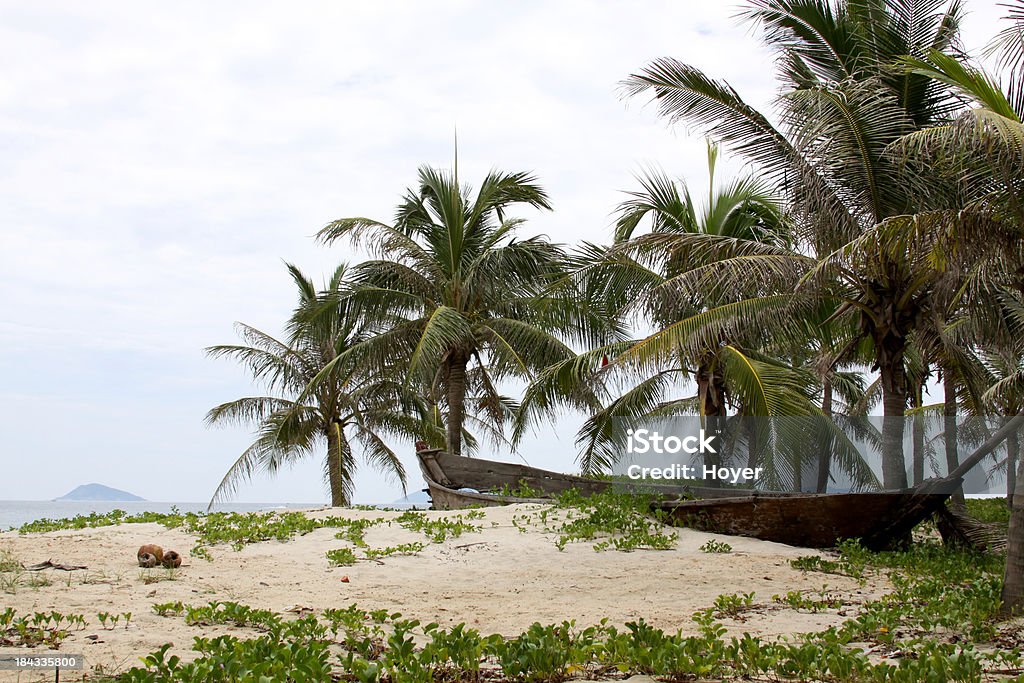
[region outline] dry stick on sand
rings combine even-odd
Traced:
[[[51,558],[46,561],[32,565],[23,568],[27,571],[40,571],[50,568],[65,571],[70,571],[88,569],[88,567],[84,565],[71,565],[58,562],[53,562]]]

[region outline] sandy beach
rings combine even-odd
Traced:
[[[0,593],[0,611],[13,606],[19,614],[53,610],[84,615],[89,627],[71,632],[59,651],[86,655],[87,669],[114,673],[137,664],[141,656],[168,642],[187,660],[193,636],[226,633],[253,636],[251,629],[187,626],[182,618],[156,616],[153,604],[177,601],[197,606],[215,601],[232,601],[285,614],[359,605],[362,609],[387,609],[411,618],[448,625],[464,622],[483,633],[518,634],[537,621],[545,624],[573,620],[582,627],[607,619],[617,625],[640,619],[667,631],[695,632],[692,612],[712,606],[717,595],[753,592],[755,608],[723,623],[731,632],[775,636],[820,630],[841,622],[860,602],[877,596],[878,582],[862,588],[853,578],[801,572],[790,567],[789,560],[816,552],[767,542],[680,529],[675,549],[595,552],[593,542],[569,543],[563,551],[556,548],[557,534],[520,522],[540,507],[523,505],[485,510],[477,532],[429,545],[414,555],[359,561],[353,566],[331,567],[324,552],[351,545],[334,537],[335,529],[323,528],[286,542],[264,541],[235,550],[224,544],[211,548],[212,562],[189,553],[197,537],[156,524],[131,524],[93,529],[20,535],[13,531],[0,535],[0,546],[26,565],[49,560],[88,566],[88,570],[42,572],[50,585],[31,587],[24,580],[14,593]],[[825,585],[849,604],[842,609],[809,614],[772,603],[772,596],[794,590],[818,591]],[[135,551],[146,542],[182,552],[185,562],[170,581],[163,570],[140,570]],[[366,531],[367,546],[374,548],[424,541],[424,535],[384,522]],[[395,519],[397,512],[334,509],[307,512],[311,515]],[[100,612],[133,614],[129,625],[103,628],[95,616]],[[734,548],[730,553],[708,554],[698,548],[710,539],[726,542]],[[0,672],[4,680],[53,680],[46,677]],[[2,648],[0,655],[39,653],[25,648]],[[457,513],[425,512],[432,519]],[[61,680],[75,680],[76,673],[63,672]]]

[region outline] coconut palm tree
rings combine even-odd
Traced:
[[[1010,513],[1007,547],[1007,556],[1002,593],[1002,610],[1007,615],[1018,615],[1024,612],[1024,460],[1021,456],[1021,433],[1011,433],[1007,441],[1007,454],[1005,462],[1007,481],[1007,497]],[[1006,292],[1001,299],[1015,344],[998,347],[989,354],[987,365],[992,373],[993,384],[982,398],[1003,415],[1024,414],[1024,351],[1020,343],[1024,329],[1024,301]]]
[[[788,252],[790,225],[778,199],[765,182],[744,176],[718,187],[715,174],[719,148],[708,145],[708,191],[704,202],[696,202],[688,186],[653,170],[638,178],[640,186],[617,210],[616,243],[610,247],[584,246],[573,278],[578,289],[618,319],[634,319],[655,329],[643,339],[614,341],[551,367],[527,390],[523,402],[524,413],[548,411],[560,392],[573,407],[589,409],[592,414],[578,435],[583,471],[591,472],[607,468],[621,455],[624,430],[613,428],[617,420],[644,420],[676,414],[698,414],[712,429],[725,428],[730,407],[747,416],[821,415],[807,391],[815,382],[809,371],[797,369],[763,351],[765,339],[756,327],[745,325],[739,316],[730,330],[717,329],[714,337],[702,334],[704,312],[724,301],[706,292],[679,296],[672,283],[678,278],[708,271],[707,254],[723,243],[731,244],[738,254],[750,242]],[[800,486],[801,463],[772,460],[772,448],[759,451],[769,475],[764,484]],[[756,295],[757,290],[738,285],[727,296]],[[679,396],[679,389],[692,379],[696,389],[694,396]],[[677,331],[671,345],[661,345],[667,330]],[[715,465],[717,455],[705,454],[706,464]]]
[[[574,353],[554,332],[573,333],[575,313],[565,301],[544,295],[545,289],[564,274],[564,254],[560,247],[539,236],[522,239],[515,236],[523,221],[507,215],[509,209],[518,204],[550,210],[548,197],[531,174],[490,171],[475,194],[460,184],[457,169],[452,172],[420,167],[418,187],[406,193],[391,224],[366,218],[347,218],[331,222],[317,236],[328,245],[342,238],[367,245],[377,257],[353,268],[353,301],[380,333],[352,353],[377,366],[402,366],[406,383],[425,387],[431,402],[445,410],[446,444],[450,453],[462,455],[467,396],[491,423],[499,426],[509,418],[515,406],[498,392],[499,382],[506,378],[525,378]]]
[[[986,333],[990,347],[988,365],[998,379],[984,396],[985,401],[1004,410],[1020,409],[1024,373],[1020,372],[1020,302],[1024,297],[1024,205],[1020,200],[1020,180],[1024,175],[1024,41],[1020,40],[1024,26],[1024,6],[1019,1],[1009,5],[1008,25],[993,42],[990,52],[999,57],[998,65],[1008,71],[1008,87],[1004,90],[995,77],[970,64],[935,49],[918,58],[904,60],[907,69],[951,88],[972,105],[955,119],[910,135],[901,142],[900,152],[930,163],[935,177],[948,183],[935,185],[949,200],[949,206],[932,218],[934,232],[945,236],[945,252],[970,263],[972,316],[983,318],[978,328]],[[1010,615],[1024,612],[1024,502],[1024,471],[1010,464],[1019,448],[1019,434],[1010,434],[1008,446],[1008,477],[1015,485],[1008,493],[1011,512],[1002,598],[1003,612]],[[1003,339],[991,339],[992,333],[1001,331],[1000,319],[1012,321]]]
[[[675,184],[663,174],[652,172],[639,179],[643,189],[630,193],[631,198],[619,206],[616,227],[616,244],[611,253],[626,255],[635,267],[647,267],[644,289],[634,291],[635,275],[624,269],[609,270],[607,274],[613,278],[630,277],[626,282],[611,281],[607,286],[625,302],[623,314],[642,311],[655,326],[662,329],[697,315],[711,305],[707,296],[678,297],[672,290],[672,281],[683,273],[705,265],[700,254],[701,239],[755,242],[785,247],[789,240],[789,225],[780,203],[765,182],[743,176],[720,188],[715,187],[715,171],[718,153],[717,145],[708,144],[709,188],[707,202],[698,210],[685,183]],[[720,355],[725,338],[696,347],[688,365],[693,367],[702,416],[723,417],[728,396],[723,377],[724,367]],[[644,218],[650,218],[651,231],[643,236],[633,236]],[[627,356],[638,355],[646,360],[642,344],[628,350]],[[684,240],[672,240],[675,235],[684,235]]]
[[[751,249],[743,259],[722,259],[718,270],[737,270],[740,275],[717,277],[730,283],[754,277],[776,291],[799,289],[796,294],[745,306],[761,325],[784,335],[797,306],[809,306],[802,298],[835,302],[835,322],[854,326],[871,345],[883,392],[883,476],[887,489],[907,485],[902,448],[905,412],[910,391],[905,369],[906,344],[921,315],[927,313],[929,291],[940,274],[927,261],[889,257],[883,237],[871,232],[876,224],[925,209],[915,166],[891,157],[888,146],[906,134],[944,120],[957,103],[945,87],[924,75],[893,67],[901,56],[924,56],[929,49],[956,49],[960,7],[956,2],[873,0],[823,2],[816,0],[750,0],[744,16],[762,27],[765,42],[778,56],[784,128],[777,128],[763,115],[745,103],[730,86],[673,59],[659,59],[624,82],[626,96],[652,95],[663,117],[692,125],[759,166],[764,176],[784,187],[794,215],[799,248],[789,259],[774,249]],[[693,282],[680,281],[676,284],[692,288]]]
[[[265,385],[269,395],[240,398],[214,407],[205,418],[210,426],[232,423],[255,424],[258,436],[232,464],[213,494],[210,505],[231,495],[240,483],[260,471],[274,475],[282,466],[321,452],[333,506],[349,505],[353,492],[353,478],[357,464],[353,441],[360,446],[365,461],[397,480],[405,489],[406,475],[400,460],[384,440],[389,434],[421,439],[426,426],[415,414],[426,414],[426,406],[401,383],[388,379],[386,374],[374,374],[347,352],[366,340],[369,334],[365,321],[355,311],[346,295],[348,267],[339,265],[322,292],[295,265],[287,268],[299,292],[299,303],[289,323],[289,338],[285,342],[241,322],[236,326],[244,344],[207,347],[209,357],[235,359],[247,367],[257,381]],[[347,362],[332,362],[344,356]],[[314,389],[310,383],[320,377]],[[329,372],[320,375],[329,364]]]

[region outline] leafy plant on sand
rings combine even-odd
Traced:
[[[418,553],[426,547],[426,544],[419,542],[413,542],[411,543],[405,543],[394,546],[389,546],[382,548],[370,548],[366,549],[365,554],[366,559],[372,560],[376,560],[382,557],[387,557],[397,555],[413,555]]]
[[[71,529],[82,529],[134,523],[160,523],[169,528],[180,526],[184,518],[173,506],[171,513],[146,512],[131,514],[119,509],[106,513],[93,513],[77,515],[71,518],[56,519],[42,518],[22,525],[17,529],[20,534],[37,533]]]
[[[6,608],[0,615],[0,646],[33,648],[41,645],[56,650],[68,636],[71,629],[84,629],[88,624],[81,614],[65,614],[55,611],[33,613],[29,615],[18,615],[14,608]]]
[[[175,601],[173,602],[154,604],[152,607],[154,611],[158,616],[179,615],[184,612],[184,604],[180,601]]]
[[[843,600],[827,592],[827,586],[818,592],[818,598],[809,597],[806,592],[796,590],[787,592],[784,596],[772,595],[773,602],[786,605],[795,609],[816,612],[826,609],[835,609],[841,607],[845,604]]]
[[[930,544],[902,552],[873,554],[847,543],[841,558],[869,573],[888,572],[895,587],[893,594],[862,604],[856,616],[841,626],[787,640],[762,639],[748,634],[728,637],[718,618],[742,619],[745,612],[760,608],[752,593],[719,596],[712,607],[694,613],[692,634],[668,633],[637,619],[620,630],[606,621],[582,629],[570,621],[555,625],[534,624],[515,637],[485,636],[461,624],[448,628],[407,619],[385,610],[366,611],[354,605],[344,609],[324,609],[321,620],[309,615],[295,620],[235,603],[216,603],[195,607],[172,603],[153,606],[159,613],[182,614],[193,624],[229,624],[258,631],[259,637],[196,638],[193,662],[185,663],[166,646],[144,658],[144,665],[121,674],[120,681],[230,681],[251,670],[276,680],[331,681],[341,679],[378,682],[455,680],[561,681],[573,676],[646,675],[668,680],[763,680],[978,681],[988,675],[1024,672],[1024,659],[1017,649],[982,646],[995,632],[992,626],[998,607],[999,558],[987,558]],[[816,593],[794,591],[772,599],[779,607],[816,611],[841,607],[841,600],[825,588]],[[902,652],[900,659],[869,658],[863,649],[864,643],[877,650]],[[0,628],[12,620],[0,614]]]
[[[541,507],[535,512],[513,516],[513,525],[524,533],[532,526],[538,526],[546,533],[557,534],[556,547],[563,551],[568,543],[598,540],[592,545],[595,551],[611,550],[628,551],[639,549],[665,550],[673,547],[678,536],[676,532],[665,530],[663,515],[651,516],[649,510],[650,496],[622,494],[609,490],[585,497],[575,489],[570,489],[559,494],[554,505]]]
[[[431,543],[442,543],[447,540],[460,537],[463,533],[470,532],[476,533],[482,529],[479,525],[471,524],[466,520],[482,519],[484,515],[483,511],[475,510],[462,514],[450,515],[431,520],[423,512],[407,511],[393,521],[408,530],[422,533]]]
[[[727,543],[718,541],[713,539],[710,539],[700,546],[699,550],[704,553],[717,554],[732,553],[732,546]]]
[[[13,572],[18,571],[23,569],[23,565],[10,548],[5,548],[0,551],[0,573]]]
[[[983,522],[1000,524],[1008,526],[1010,517],[1010,509],[1005,498],[988,498],[986,499],[967,499],[965,502],[968,513],[973,517]]]
[[[333,566],[350,566],[360,559],[377,561],[381,558],[396,555],[415,555],[428,545],[421,542],[402,543],[398,545],[381,548],[369,548],[363,536],[367,528],[383,523],[396,524],[409,531],[422,534],[429,544],[440,544],[449,539],[457,538],[466,532],[480,532],[481,526],[469,523],[466,519],[480,519],[485,515],[480,511],[473,511],[431,519],[421,512],[413,511],[406,511],[394,519],[379,518],[371,520],[353,520],[343,531],[336,534],[336,539],[349,541],[357,548],[362,549],[362,558],[358,557],[352,548],[331,549],[325,554]]]
[[[329,562],[334,566],[350,566],[355,564],[358,559],[353,550],[349,548],[339,548],[326,551],[326,556]]]

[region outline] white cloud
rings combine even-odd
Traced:
[[[529,215],[528,228],[562,242],[607,239],[611,212],[641,164],[653,163],[702,183],[703,144],[659,122],[650,106],[620,101],[616,83],[654,57],[672,55],[728,80],[754,105],[765,108],[771,99],[770,58],[718,2],[652,0],[630,3],[353,2],[142,5],[124,2],[6,3],[0,26],[0,276],[1,429],[18,437],[6,440],[0,463],[9,466],[29,454],[59,473],[68,487],[92,479],[132,490],[130,477],[156,473],[176,498],[203,500],[249,438],[244,430],[206,432],[199,421],[208,406],[251,391],[241,369],[203,359],[202,346],[231,341],[234,319],[276,332],[292,305],[291,286],[280,260],[294,261],[311,273],[326,272],[350,251],[318,247],[310,236],[329,219],[353,214],[387,218],[419,164],[449,165],[457,125],[463,177],[477,179],[490,167],[534,170],[553,197],[555,213]],[[315,464],[242,491],[242,500],[322,500]],[[973,46],[992,31],[995,3],[975,3],[969,33]],[[62,492],[4,477],[0,498],[48,497]],[[370,475],[360,479],[363,500],[398,497]],[[535,442],[532,463],[545,462],[548,439]],[[560,454],[570,452],[572,427],[563,422]],[[572,467],[566,456],[552,466]]]

